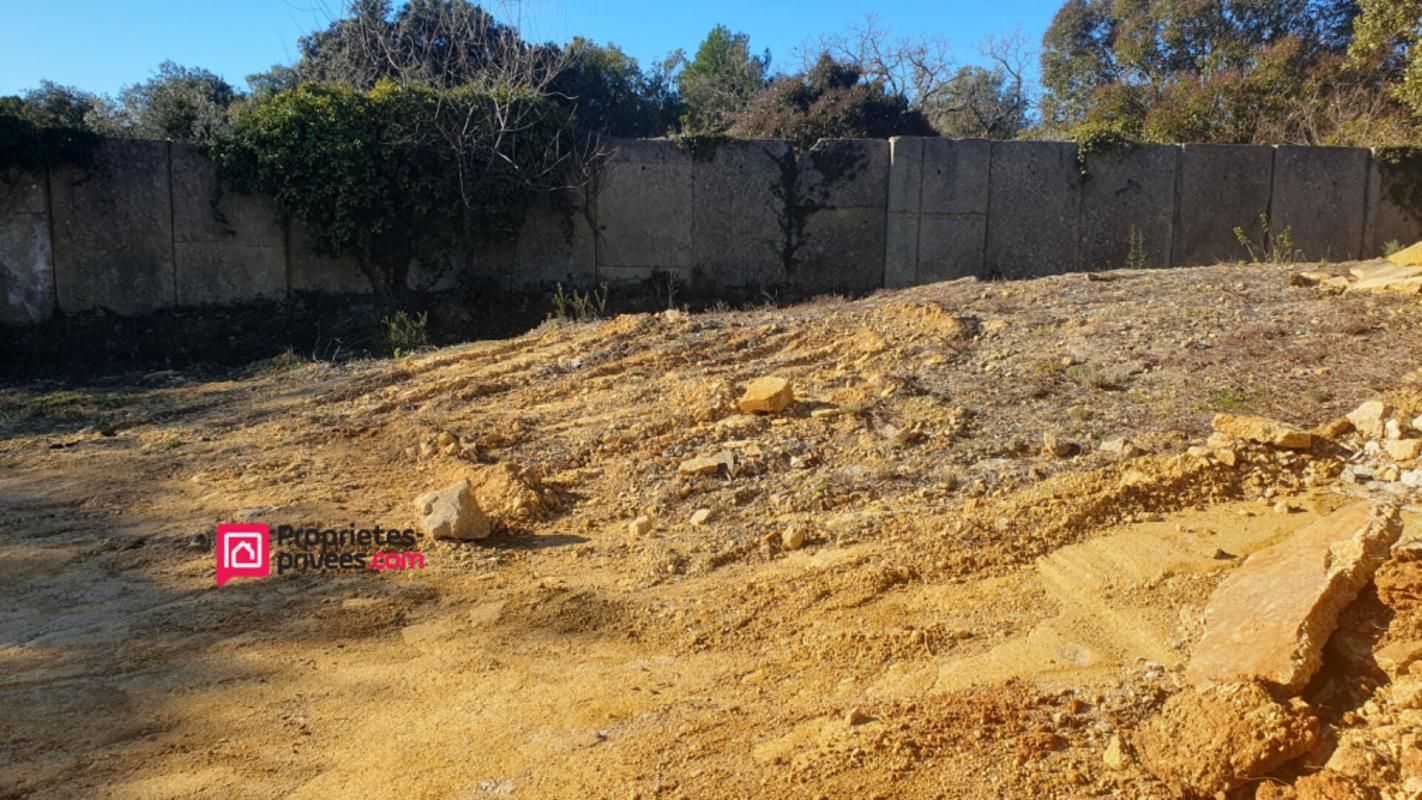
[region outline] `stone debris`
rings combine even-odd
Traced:
[[[781,535],[781,544],[783,549],[792,551],[797,550],[803,547],[807,538],[805,532],[801,527],[796,526],[783,531]]]
[[[1347,415],[1347,419],[1358,433],[1367,438],[1380,439],[1385,436],[1386,423],[1392,412],[1391,407],[1381,401],[1373,400],[1364,403]]]
[[[422,494],[414,501],[421,529],[433,538],[463,541],[485,539],[493,532],[493,522],[480,507],[473,491],[470,480],[466,478],[450,486]]]
[[[1056,458],[1066,458],[1077,454],[1080,450],[1079,445],[1061,438],[1056,431],[1048,431],[1043,436],[1043,442],[1042,451],[1045,456]]]
[[[1269,773],[1312,749],[1319,738],[1319,720],[1304,701],[1277,702],[1264,687],[1254,683],[1220,685],[1204,690],[1187,689],[1169,698],[1160,711],[1139,727],[1133,742],[1142,765],[1177,792],[1207,797],[1232,790]]]
[[[708,457],[695,457],[681,462],[677,471],[684,476],[713,475],[717,474],[724,470],[729,474],[733,470],[735,463],[735,455],[729,451],[724,450]]]
[[[788,380],[777,377],[763,377],[751,381],[747,386],[743,395],[737,403],[741,412],[746,414],[759,413],[777,414],[785,410],[794,400],[793,390]]]
[[[643,515],[637,517],[629,523],[629,534],[634,538],[642,537],[649,533],[652,528],[652,521],[650,517]]]
[[[1387,557],[1402,528],[1397,509],[1363,502],[1346,507],[1302,529],[1280,543],[1256,552],[1218,585],[1205,610],[1205,632],[1186,669],[1186,679],[1198,688],[1258,680],[1288,695],[1299,693],[1321,665],[1321,652],[1340,615]]]
[[[1140,450],[1125,437],[1115,437],[1102,441],[1098,449],[1106,453],[1116,455],[1122,458],[1129,458],[1139,454]]]
[[[1217,432],[1235,438],[1285,449],[1308,450],[1312,445],[1312,436],[1308,433],[1268,418],[1257,416],[1226,414],[1216,414],[1212,421],[1212,427]]]
[[[1394,292],[1408,294],[1422,294],[1422,266],[1412,266],[1396,263],[1378,262],[1355,268],[1349,271],[1358,279],[1348,287],[1348,291]]]
[[[694,526],[702,526],[710,521],[712,514],[712,510],[708,508],[700,508],[693,513],[690,518],[690,523]]]

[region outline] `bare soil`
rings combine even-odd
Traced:
[[[1131,760],[1108,767],[1102,752],[1175,692],[1212,587],[1243,558],[1344,503],[1334,460],[1247,451],[1235,465],[1183,456],[1218,411],[1260,413],[1310,428],[1377,394],[1422,384],[1422,307],[1415,298],[1291,288],[1288,267],[1220,267],[1062,276],[1015,283],[965,281],[761,311],[623,316],[587,325],[547,325],[515,339],[454,346],[394,361],[330,363],[275,359],[216,380],[166,372],[77,384],[47,380],[0,388],[0,797],[1003,797],[1172,796]],[[420,542],[425,570],[290,573],[214,587],[212,526],[237,519],[326,528],[414,525],[414,496],[474,475],[501,529],[480,543]],[[798,403],[779,416],[741,416],[734,402],[745,382],[769,374],[791,379]],[[682,477],[680,462],[725,451],[735,458],[725,474]],[[1367,618],[1371,629],[1408,616],[1393,608]],[[1422,536],[1422,519],[1409,512],[1404,537]],[[1125,436],[1138,454],[1098,449]],[[653,530],[634,536],[628,523],[645,514]],[[782,544],[791,529],[806,534],[802,549]],[[1422,577],[1391,566],[1393,582]],[[1417,598],[1414,582],[1387,596]]]

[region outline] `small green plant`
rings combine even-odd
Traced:
[[[1136,227],[1132,225],[1129,236],[1129,249],[1126,266],[1130,269],[1145,269],[1149,268],[1148,258],[1145,243],[1145,237]]]
[[[1397,240],[1391,240],[1385,243],[1383,251],[1384,257],[1390,257],[1400,252],[1403,248],[1402,244]]]
[[[675,273],[668,270],[657,269],[652,272],[651,279],[652,290],[660,305],[664,299],[664,306],[669,309],[675,308],[675,299],[684,284],[683,280]]]
[[[1268,213],[1261,213],[1258,219],[1258,239],[1251,237],[1242,225],[1233,229],[1234,235],[1248,255],[1250,264],[1273,264],[1288,265],[1303,260],[1303,253],[1294,247],[1291,226],[1286,226],[1277,234],[1272,234],[1270,219]]]
[[[1196,410],[1203,411],[1233,413],[1248,413],[1256,411],[1269,395],[1269,390],[1260,387],[1237,389],[1233,388],[1221,390],[1213,396],[1209,402],[1197,405]]]
[[[601,284],[595,289],[583,292],[574,289],[568,292],[560,282],[550,300],[551,306],[548,316],[549,320],[561,322],[588,322],[600,319],[605,316],[608,297],[608,289],[606,284]]]
[[[393,357],[398,358],[429,346],[427,327],[428,315],[425,311],[412,316],[401,310],[382,320],[382,342],[386,353]]]

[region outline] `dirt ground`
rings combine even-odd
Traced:
[[[0,388],[0,797],[220,798],[316,797],[1173,797],[1132,759],[1108,766],[1104,750],[1176,691],[1210,591],[1240,560],[1350,500],[1338,460],[1246,451],[1235,465],[1185,455],[1219,411],[1265,414],[1307,428],[1337,417],[1377,394],[1422,386],[1422,306],[1414,296],[1328,293],[1289,285],[1293,267],[1218,267],[1055,277],[1015,283],[958,282],[760,311],[625,316],[586,325],[547,325],[519,338],[450,347],[399,360],[329,364],[274,359],[216,381],[165,371],[86,383],[30,382]],[[420,540],[424,570],[294,572],[214,586],[213,525],[245,520],[323,528],[415,525],[415,495],[480,475],[500,531],[478,544]],[[790,379],[798,402],[781,416],[742,416],[734,406],[743,384],[766,374]],[[683,460],[724,453],[728,471],[683,477]],[[1382,609],[1356,625],[1410,619],[1411,607]],[[1422,537],[1422,518],[1410,511],[1403,537]],[[653,523],[642,535],[628,528],[641,515]]]

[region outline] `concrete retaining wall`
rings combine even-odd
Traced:
[[[1090,154],[1083,163],[1072,143],[982,141],[908,137],[891,140],[824,140],[799,158],[781,141],[730,141],[689,147],[667,140],[611,141],[608,162],[590,187],[531,207],[516,238],[469,252],[429,252],[411,264],[408,285],[419,292],[493,285],[515,291],[548,291],[555,283],[582,287],[668,280],[700,297],[783,289],[790,295],[868,291],[965,277],[1018,278],[1079,270],[1205,264],[1246,258],[1233,230],[1242,226],[1258,242],[1262,214],[1276,237],[1287,229],[1297,250],[1312,261],[1376,257],[1390,240],[1406,245],[1422,238],[1422,194],[1404,174],[1365,149],[1219,145],[1145,146]],[[283,225],[271,200],[224,191],[214,167],[196,148],[163,142],[112,140],[102,143],[91,167],[59,166],[42,175],[0,174],[0,325],[40,323],[54,314],[102,310],[127,315],[160,309],[283,298],[292,292],[369,293],[372,288],[353,260],[318,257],[301,225]]]

